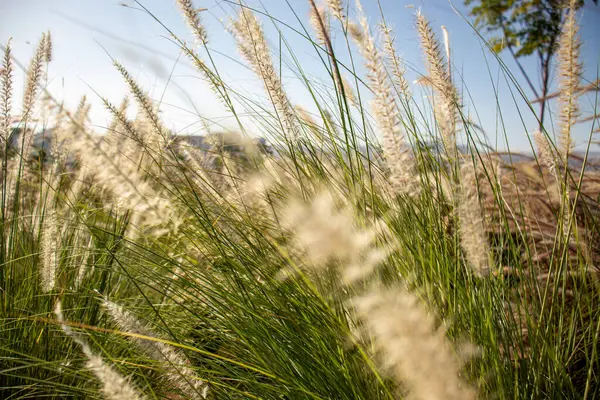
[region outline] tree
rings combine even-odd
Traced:
[[[553,57],[557,49],[557,44],[565,19],[566,2],[562,0],[464,0],[466,6],[470,6],[470,14],[475,17],[475,25],[479,28],[483,28],[493,35],[490,39],[490,43],[497,54],[507,49],[516,62],[529,87],[540,104],[539,119],[539,128],[542,129],[548,100],[552,62]],[[521,63],[520,59],[527,56],[536,56],[539,63],[540,83],[537,87]],[[578,8],[584,4],[584,0],[578,0]],[[591,0],[597,5],[599,0]]]

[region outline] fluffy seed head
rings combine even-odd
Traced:
[[[368,276],[375,268],[381,262],[386,258],[387,252],[383,249],[375,247],[376,234],[374,230],[368,229],[358,229],[355,225],[354,218],[347,209],[340,209],[336,206],[333,196],[326,191],[318,195],[308,204],[297,201],[291,202],[284,210],[282,217],[282,225],[293,233],[292,241],[295,247],[304,251],[310,267],[315,268],[324,268],[332,261],[338,261],[343,266],[342,273],[345,282],[350,283]]]
[[[93,353],[86,341],[74,332],[65,323],[61,304],[58,300],[54,311],[63,331],[72,338],[74,342],[81,346],[83,352],[88,359],[86,366],[95,376],[101,382],[101,392],[106,400],[143,400],[145,397],[141,395],[136,387],[132,384],[130,380],[108,365],[104,361],[101,357]]]
[[[8,141],[11,133],[11,120],[12,98],[12,81],[13,65],[11,55],[11,38],[9,38],[4,55],[2,67],[2,74],[0,74],[1,89],[0,116],[0,138],[4,141]]]
[[[180,390],[190,399],[206,399],[208,392],[208,386],[190,367],[189,360],[178,350],[163,342],[132,338],[135,343],[152,358],[162,363],[165,377],[167,381]],[[123,331],[149,337],[156,337],[156,334],[129,312],[125,310],[117,304],[104,299],[103,306],[113,320]]]
[[[449,65],[442,54],[441,47],[425,17],[419,12],[417,15],[417,27],[421,40],[421,45],[425,58],[430,82],[440,100],[439,111],[437,116],[441,131],[443,141],[446,151],[452,159],[456,159],[456,126],[459,109],[459,96],[453,84],[449,70]]]
[[[413,172],[415,167],[403,134],[400,128],[400,115],[398,106],[390,85],[386,71],[382,62],[383,58],[376,46],[374,38],[370,34],[368,21],[362,11],[362,7],[357,0],[357,7],[361,15],[359,24],[349,23],[349,32],[361,51],[364,59],[370,86],[374,94],[372,109],[376,120],[383,137],[383,148],[386,164],[390,173],[390,182],[393,189],[398,192],[413,194],[416,189]]]
[[[36,52],[29,65],[25,89],[23,97],[23,119],[27,120],[33,108],[38,91],[39,82],[42,75],[42,67],[46,50],[46,34],[43,34],[38,44]]]
[[[405,77],[405,68],[403,60],[398,56],[395,48],[394,39],[392,33],[392,29],[388,26],[382,23],[379,27],[383,39],[385,59],[386,63],[388,63],[393,74],[394,83],[408,100],[411,96],[409,85]]]
[[[200,20],[200,10],[194,7],[192,0],[176,0],[183,13],[188,25],[192,31],[197,41],[205,46],[208,42],[208,39],[206,31]]]
[[[59,233],[58,220],[55,213],[50,213],[45,218],[42,226],[41,245],[42,262],[41,275],[42,290],[46,293],[50,291],[54,288],[56,280],[57,261],[57,255],[59,244]]]
[[[329,15],[324,7],[320,6],[321,7],[313,8],[311,6],[310,15],[310,23],[314,30],[319,43],[323,46],[325,46],[327,36],[330,37],[329,26]]]
[[[558,180],[557,174],[557,170],[556,159],[554,154],[554,150],[551,144],[548,139],[543,133],[539,131],[535,131],[533,135],[534,140],[539,154],[542,165],[546,167],[554,178]]]
[[[460,175],[460,190],[458,202],[456,206],[459,219],[461,244],[466,256],[467,261],[477,276],[485,276],[489,274],[488,256],[489,252],[486,235],[484,230],[483,215],[478,196],[476,170],[474,165],[468,160],[461,166]]]
[[[255,73],[260,77],[281,121],[285,136],[291,139],[297,139],[299,130],[292,106],[288,98],[273,62],[267,42],[261,24],[252,11],[242,6],[236,19],[231,20],[230,30],[236,40],[239,51],[249,64]]]
[[[344,21],[345,19],[344,9],[343,5],[342,0],[327,0],[326,3],[329,9],[334,17],[341,21]]]
[[[558,58],[559,89],[560,93],[558,102],[560,107],[559,118],[560,131],[558,148],[564,165],[568,165],[568,155],[571,151],[573,146],[571,136],[571,129],[579,116],[579,107],[577,97],[581,79],[582,69],[582,65],[580,61],[580,52],[581,42],[578,34],[579,28],[576,18],[576,10],[577,0],[571,0],[567,16],[559,39]]]
[[[354,304],[367,332],[372,335],[373,344],[384,364],[398,380],[406,384],[409,390],[409,398],[427,400],[457,399],[455,400],[476,399],[475,391],[461,383],[460,374],[461,364],[452,350],[445,336],[445,329],[437,328],[435,319],[413,294],[402,288],[389,289],[377,287],[368,294],[355,300]]]
[[[46,39],[44,53],[44,61],[49,64],[52,60],[52,52],[53,48],[52,45],[51,32],[47,31],[46,35]]]

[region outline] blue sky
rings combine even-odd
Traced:
[[[106,127],[109,119],[94,91],[118,104],[126,92],[126,88],[120,76],[112,66],[108,53],[123,63],[156,100],[162,99],[162,115],[167,126],[181,132],[202,133],[197,113],[226,128],[234,126],[232,121],[199,75],[180,54],[161,26],[129,0],[0,0],[0,40],[3,44],[12,35],[13,53],[21,63],[28,63],[40,34],[48,29],[53,33],[54,59],[49,68],[49,89],[69,106],[75,107],[85,93],[92,104],[92,124]],[[520,100],[515,101],[496,60],[485,50],[477,35],[453,8],[466,15],[467,11],[461,1],[431,0],[381,0],[386,20],[395,30],[397,49],[407,62],[409,81],[415,80],[424,66],[414,25],[414,12],[419,7],[439,34],[441,25],[446,25],[450,35],[454,66],[467,109],[486,131],[491,143],[501,149],[507,148],[501,133],[506,128],[512,149],[524,150],[528,148],[527,132],[536,128],[535,119]],[[210,46],[220,71],[228,82],[251,97],[264,97],[261,85],[241,62],[231,37],[224,28],[228,16],[233,14],[236,6],[227,1],[199,0],[194,3],[209,10],[202,13],[204,23],[209,33]],[[582,9],[580,16],[586,79],[596,80],[600,56],[600,7],[589,4]],[[308,0],[246,0],[250,7],[268,11],[270,15],[297,29],[302,29],[292,10],[304,21],[308,20]],[[318,79],[324,76],[324,71],[308,41],[288,28],[279,26],[305,73]],[[173,0],[141,0],[143,4],[177,35],[192,40]],[[284,67],[285,86],[293,102],[311,110],[310,98],[292,71]],[[375,0],[363,0],[366,12],[373,24],[380,20],[379,9]],[[272,22],[262,16],[270,43],[277,49],[279,38]],[[577,127],[575,138],[578,146],[586,142],[591,125]],[[582,97],[582,106],[587,113],[593,108],[594,97]],[[502,58],[522,83],[511,58],[506,54]],[[523,60],[528,71],[534,71],[535,59]],[[500,127],[499,108],[502,113],[505,128]],[[292,59],[284,52],[283,63],[289,63]],[[17,89],[15,104],[17,108],[21,92]],[[494,94],[494,83],[498,88],[499,103]],[[167,86],[167,79],[172,72],[172,78]]]

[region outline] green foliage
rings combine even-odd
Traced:
[[[566,5],[564,0],[465,0],[465,4],[470,7],[470,14],[476,18],[475,23],[478,28],[482,28],[495,35],[490,38],[490,42],[496,52],[500,52],[507,48],[513,48],[516,57],[521,57],[539,53],[544,54],[553,54],[556,49],[557,39],[561,31],[563,20],[563,11]],[[584,0],[578,0],[578,8],[584,4]],[[596,5],[598,0],[593,0]]]

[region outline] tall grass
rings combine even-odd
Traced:
[[[600,175],[584,166],[579,171],[569,165],[570,130],[577,113],[577,92],[581,72],[575,12],[570,11],[561,41],[561,142],[555,147],[545,130],[534,135],[539,148],[531,161],[511,164],[497,153],[478,149],[475,128],[463,111],[461,95],[452,68],[447,33],[443,48],[425,15],[415,14],[415,34],[421,37],[426,72],[421,82],[434,93],[428,105],[411,93],[390,27],[383,21],[375,32],[359,3],[353,8],[339,0],[329,0],[322,6],[311,0],[311,21],[302,32],[329,73],[330,83],[311,79],[288,46],[289,54],[313,101],[313,115],[292,102],[262,26],[260,14],[242,4],[228,25],[243,59],[263,83],[268,102],[252,101],[224,80],[207,44],[210,37],[191,1],[177,1],[197,43],[193,46],[169,32],[240,126],[240,132],[213,136],[209,149],[194,148],[173,135],[161,122],[155,102],[116,59],[114,64],[128,86],[136,117],[132,120],[128,98],[119,107],[98,94],[114,118],[104,136],[86,125],[89,106],[84,98],[77,109],[69,112],[45,90],[43,72],[53,60],[50,33],[43,35],[28,70],[22,116],[12,125],[12,74],[15,67],[8,41],[3,62],[1,102],[2,176],[0,275],[0,393],[3,398],[193,398],[338,399],[595,398],[600,395],[599,376],[600,302],[596,268],[600,259],[599,203]],[[52,146],[39,150],[30,145],[39,115],[52,130]],[[240,116],[250,114],[259,130],[251,134],[270,138],[267,148],[247,133]],[[470,152],[458,151],[458,136],[466,137]],[[333,28],[342,35],[332,41]]]

